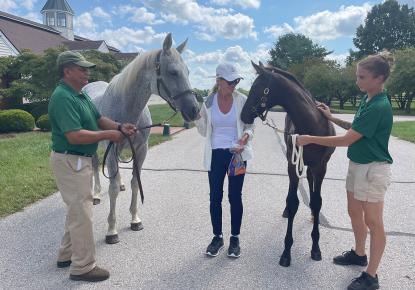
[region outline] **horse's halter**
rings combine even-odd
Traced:
[[[157,85],[158,95],[162,97],[176,113],[178,108],[178,107],[176,103],[177,100],[184,95],[189,93],[194,94],[193,90],[189,89],[182,92],[174,96],[173,97],[171,93],[161,76],[161,68],[160,59],[162,51],[161,49],[157,54],[156,61]],[[167,96],[162,95],[160,90],[160,86],[162,87],[165,92],[166,92]]]
[[[263,94],[258,100],[258,102],[251,108],[252,112],[264,122],[266,121],[266,118],[269,111],[270,110],[266,108],[266,106],[268,99],[268,95],[270,90],[269,87],[271,81],[271,77],[268,82],[268,84],[266,88],[264,89]],[[257,107],[265,108],[265,109],[262,113],[258,113]]]

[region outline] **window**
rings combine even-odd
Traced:
[[[46,14],[47,24],[49,26],[55,26],[55,16],[53,12],[50,12]]]
[[[72,29],[73,29],[72,18],[72,17],[69,13],[67,16],[67,21],[66,19],[67,23],[67,28]]]
[[[66,27],[67,26],[66,21],[66,14],[64,13],[58,13],[57,16],[57,26],[64,27]]]

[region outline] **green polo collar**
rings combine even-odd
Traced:
[[[73,96],[80,97],[85,97],[84,93],[82,91],[80,92],[75,91],[71,86],[66,83],[65,82],[62,78],[59,82],[59,86],[60,85],[70,92]]]

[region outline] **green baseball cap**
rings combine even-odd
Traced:
[[[78,52],[70,51],[66,51],[59,54],[57,60],[57,65],[59,69],[64,65],[66,64],[73,63],[81,67],[89,68],[93,68],[97,65],[86,60],[84,56]]]

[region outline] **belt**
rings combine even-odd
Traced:
[[[52,150],[54,151],[54,152],[62,154],[67,154],[81,156],[86,157],[90,157],[94,156],[92,154],[82,153],[74,151],[69,150],[63,151]]]

